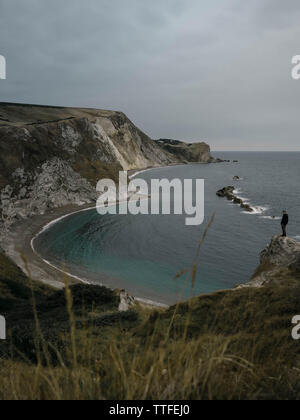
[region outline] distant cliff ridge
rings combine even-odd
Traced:
[[[105,110],[70,108],[16,104],[0,103],[0,229],[8,227],[17,220],[44,212],[48,209],[72,204],[79,205],[92,203],[96,200],[95,185],[99,179],[108,177],[117,180],[119,171],[191,162],[211,162],[210,147],[204,143],[189,145],[182,143],[174,145],[154,141],[134,125],[123,113]]]
[[[166,139],[158,139],[157,142],[163,151],[170,153],[182,162],[191,163],[197,163],[201,162],[206,163],[211,163],[215,161],[211,154],[210,146],[204,142],[196,143],[186,143],[178,140]]]

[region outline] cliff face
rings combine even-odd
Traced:
[[[87,204],[96,201],[95,185],[98,180],[104,178],[118,179],[118,171],[159,166],[189,161],[209,161],[209,146],[181,146],[175,149],[162,147],[137,128],[123,113],[103,110],[36,106],[0,103],[0,231],[8,227],[16,220],[45,212],[48,208],[60,207],[70,204]],[[183,152],[187,147],[192,153]]]
[[[260,264],[248,285],[250,286],[259,287],[267,285],[299,285],[300,275],[300,243],[288,237],[274,236],[268,246],[260,253]]]
[[[209,145],[203,142],[197,143],[185,143],[178,140],[161,139],[157,141],[157,142],[164,152],[168,152],[175,156],[179,161],[187,163],[210,163],[215,162],[211,155],[211,151]]]

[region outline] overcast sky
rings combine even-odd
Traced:
[[[0,101],[18,102],[111,109],[123,111],[142,129],[153,138],[166,137],[192,141],[205,140],[216,150],[300,150],[299,134],[300,130],[300,82],[291,78],[291,57],[300,53],[300,4],[299,0],[98,0],[0,0],[0,54],[7,58],[7,81],[0,80]]]

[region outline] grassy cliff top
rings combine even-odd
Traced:
[[[110,117],[119,113],[114,111],[83,108],[75,108],[61,107],[37,105],[26,104],[6,103],[0,102],[0,125],[18,126],[47,123],[61,121],[76,118]]]

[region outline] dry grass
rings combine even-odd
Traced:
[[[195,298],[165,310],[156,311],[139,306],[125,315],[120,315],[117,310],[117,301],[113,293],[103,289],[89,286],[71,286],[66,283],[64,295],[60,292],[41,291],[28,277],[28,288],[32,295],[30,316],[28,302],[23,289],[19,313],[23,314],[19,328],[13,329],[0,358],[0,400],[90,400],[101,399],[129,400],[150,399],[159,400],[194,399],[198,400],[285,399],[300,399],[300,373],[299,344],[291,339],[291,318],[300,311],[300,286],[290,287],[283,286],[220,292]],[[194,284],[197,262],[202,243],[208,233],[209,225],[200,242],[193,267],[178,274],[177,279]],[[17,320],[16,308],[11,312],[7,309],[8,319]],[[4,273],[16,274],[11,266]],[[30,334],[26,335],[24,330],[29,330]]]
[[[248,332],[247,328],[231,334],[226,333],[227,324],[223,333],[219,333],[219,319],[215,320],[214,327],[199,325],[197,334],[195,331],[195,314],[191,313],[199,303],[195,301],[187,308],[180,307],[158,313],[139,308],[139,323],[132,328],[119,325],[103,327],[99,334],[99,328],[95,326],[77,328],[68,297],[67,301],[70,317],[69,330],[60,336],[63,344],[59,349],[44,337],[42,330],[36,329],[35,338],[37,362],[28,361],[25,355],[17,360],[2,359],[0,365],[0,399],[38,400],[151,399],[236,399],[298,399],[300,395],[297,350],[281,327],[276,335],[271,323],[264,332],[272,331],[273,337],[266,337],[253,326],[254,332]],[[278,325],[283,321],[278,318]],[[175,309],[177,313],[174,319]]]

